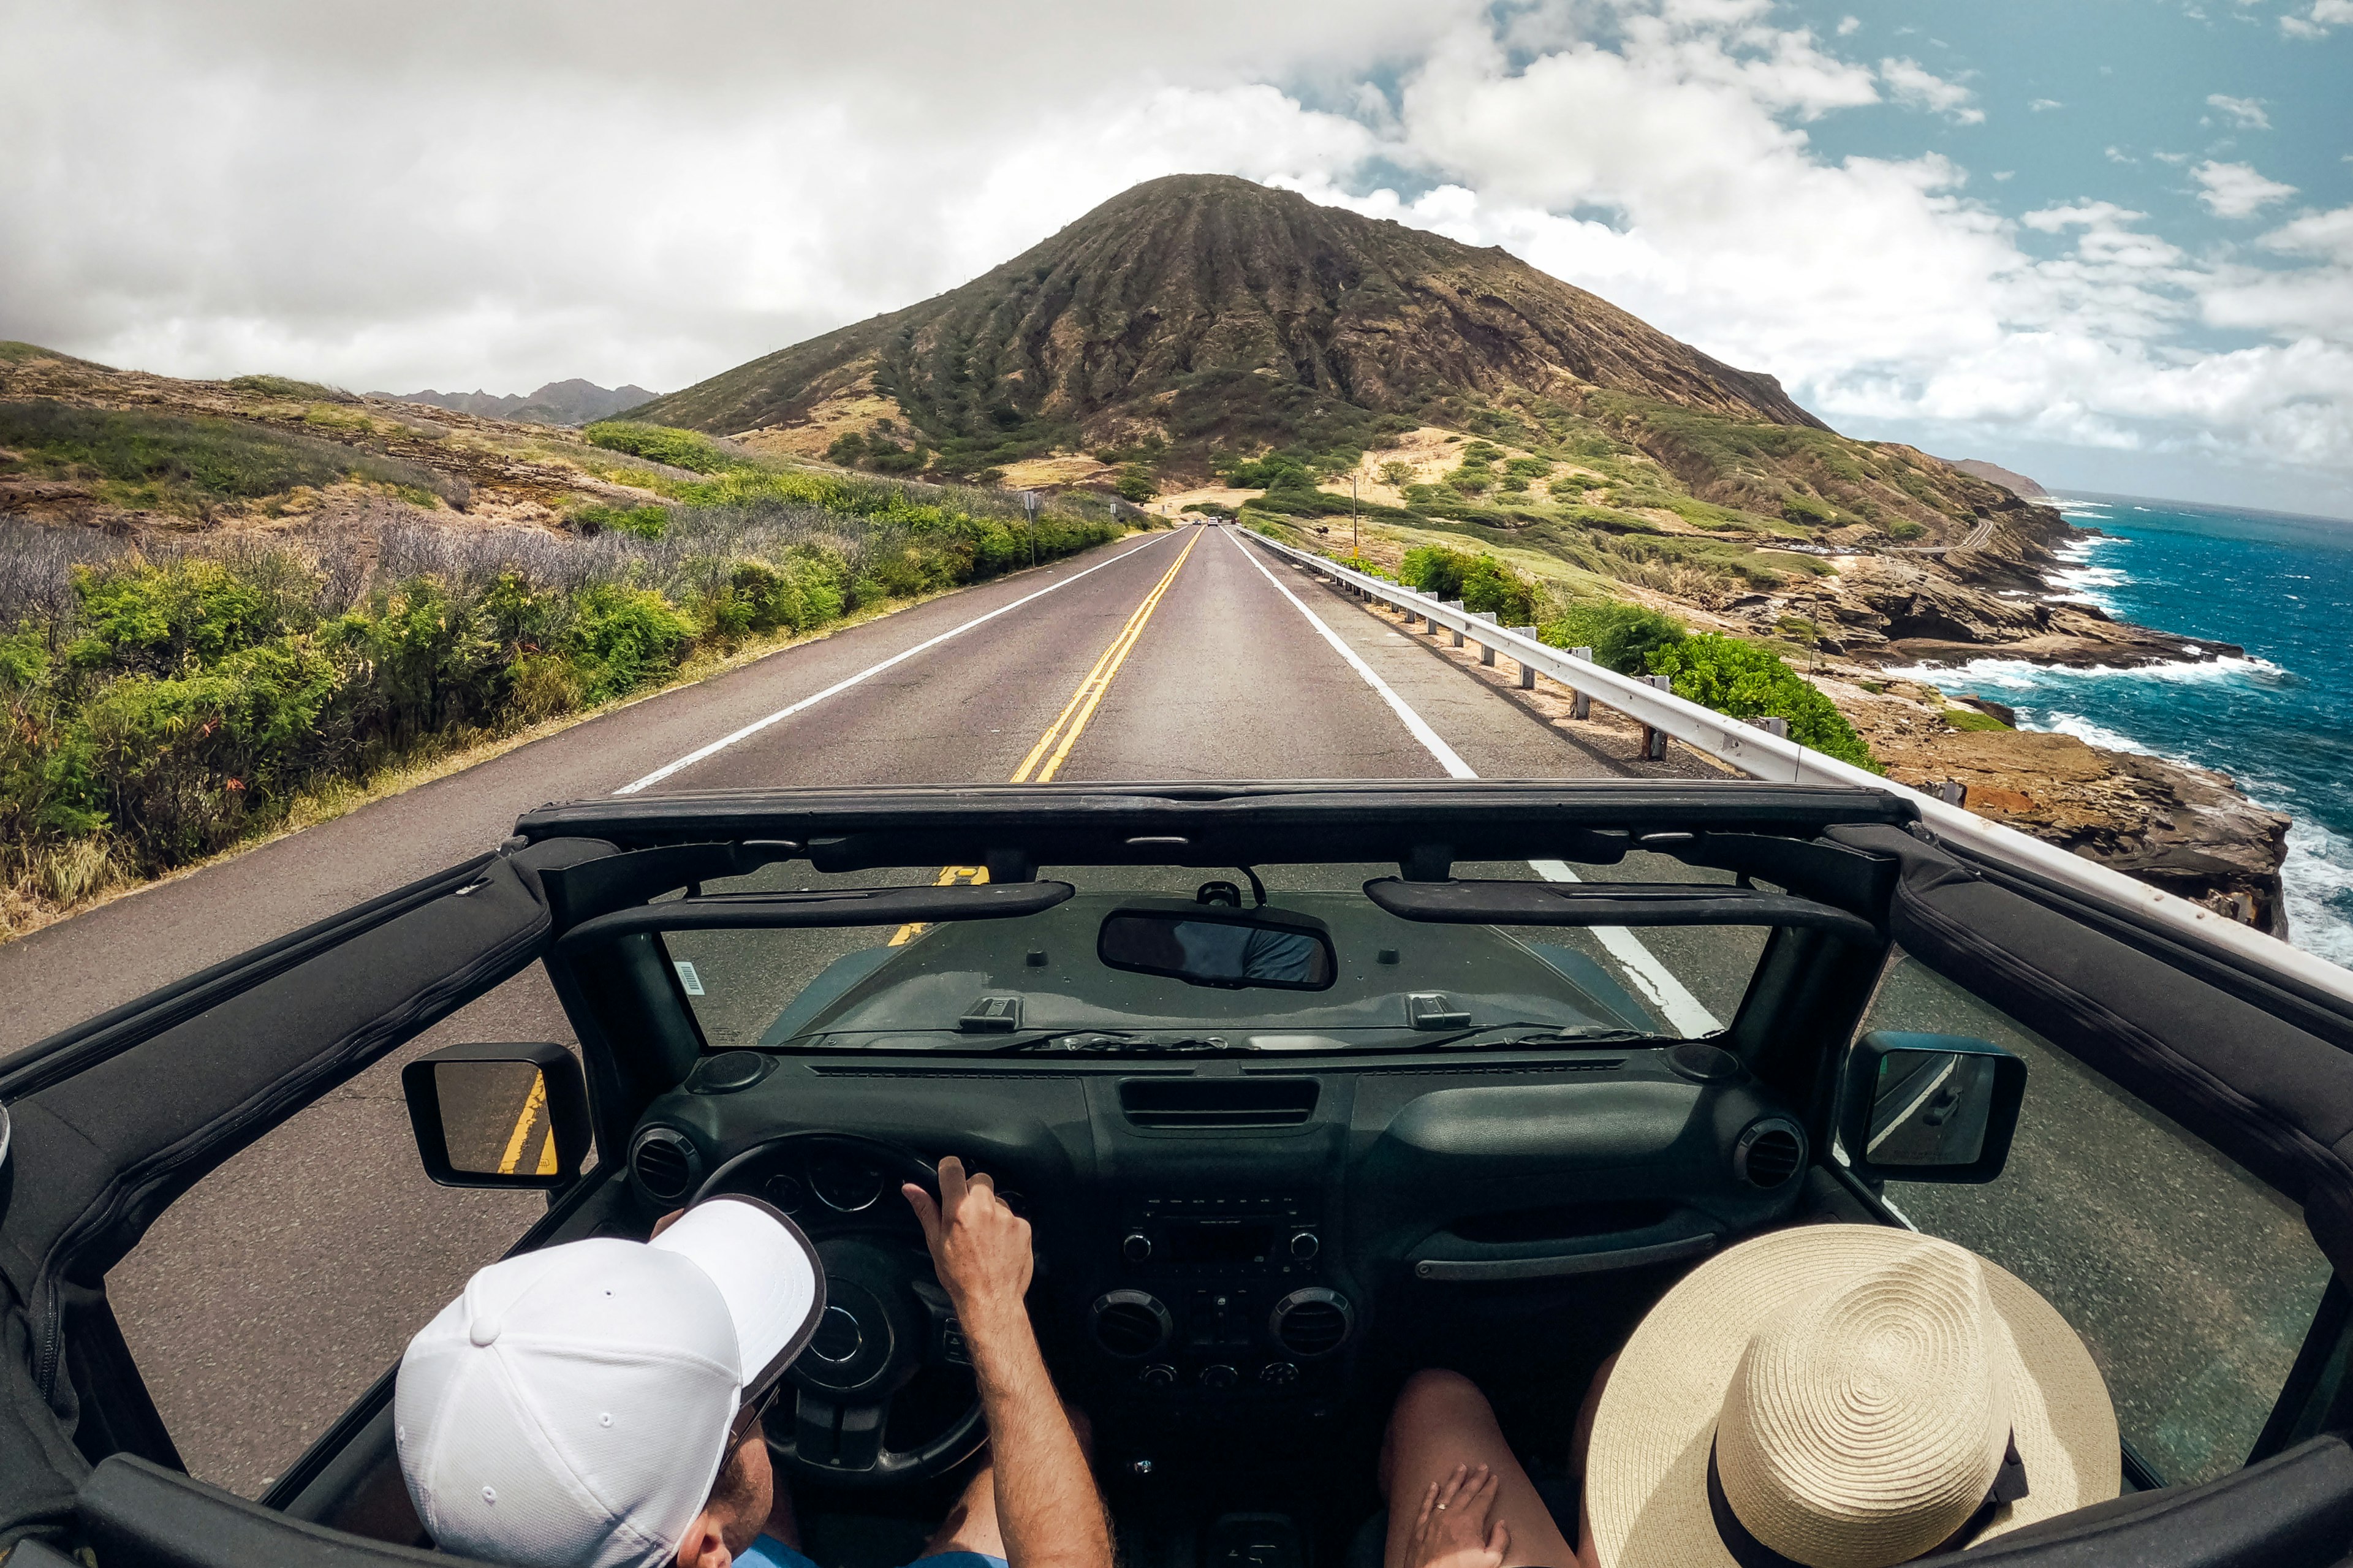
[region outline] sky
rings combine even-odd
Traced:
[[[0,333],[117,365],[190,376],[271,371],[364,390],[525,390],[571,375],[669,391],[820,331],[943,291],[1012,256],[1136,181],[1176,172],[1228,172],[1514,253],[1737,366],[1769,372],[1839,430],[2008,464],[2049,485],[2353,517],[2353,0],[1187,0],[863,1],[857,7],[771,0],[423,0],[363,5],[327,0],[0,1]]]

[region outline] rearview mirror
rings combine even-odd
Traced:
[[[1337,959],[1328,934],[1321,923],[1301,916],[1268,917],[1261,913],[1222,914],[1190,907],[1181,910],[1119,910],[1106,917],[1099,929],[1098,957],[1109,968],[1179,979],[1190,984],[1234,989],[1254,987],[1320,991],[1334,984]]]
[[[1840,1121],[1840,1142],[1852,1171],[1869,1179],[1983,1184],[1998,1178],[2005,1163],[2026,1087],[2026,1063],[1989,1041],[1969,1037],[1875,1031],[1857,1041],[1847,1059]]]
[[[551,1189],[566,1185],[577,1176],[590,1142],[590,1117],[579,1061],[561,1044],[543,1043],[459,1044],[406,1063],[401,1079],[421,1159],[427,1175],[438,1184],[463,1187]]]

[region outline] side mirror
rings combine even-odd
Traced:
[[[427,1175],[438,1184],[460,1187],[554,1189],[575,1180],[591,1142],[591,1121],[584,1078],[578,1060],[561,1044],[539,1042],[458,1045],[435,1051],[406,1065],[401,1079],[420,1156]]]
[[[1988,1040],[1967,1037],[1874,1030],[1854,1044],[1846,1060],[1839,1121],[1840,1142],[1854,1174],[1873,1180],[1980,1184],[1999,1178],[2005,1164],[2024,1095],[2026,1063]]]

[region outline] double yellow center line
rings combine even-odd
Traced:
[[[1198,530],[1168,570],[1134,612],[1118,637],[1103,653],[1057,719],[1050,724],[1010,778],[1012,784],[1050,782],[1066,760],[1162,598],[1173,584],[1201,536]]]
[[[1202,535],[1198,529],[1173,563],[1139,605],[1111,645],[1103,652],[1063,709],[1038,741],[1008,781],[1014,784],[1050,782],[1060,769],[1156,607],[1173,584]],[[988,879],[985,868],[944,867],[934,882],[940,886],[985,884]],[[900,927],[887,943],[892,946],[904,945],[929,927],[923,922],[912,922]]]

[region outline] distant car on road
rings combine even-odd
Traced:
[[[1539,1472],[1567,1451],[1577,1392],[1650,1306],[1700,1260],[1764,1229],[1827,1221],[1923,1228],[1984,1252],[2050,1298],[2093,1349],[2117,1410],[2126,1494],[1956,1558],[2006,1564],[2335,1564],[2353,1545],[2353,1305],[2335,1272],[2353,1258],[2353,1006],[2143,915],[1933,839],[1905,798],[1866,788],[1596,782],[802,789],[603,799],[530,812],[496,849],[79,1026],[0,1063],[5,1394],[0,1394],[0,1531],[16,1568],[90,1549],[101,1568],[438,1563],[399,1479],[388,1373],[256,1501],[190,1479],[109,1309],[107,1273],[199,1178],[365,1068],[530,964],[543,965],[580,1044],[469,1043],[420,1055],[402,1070],[420,1161],[445,1185],[543,1189],[549,1205],[519,1250],[591,1235],[644,1237],[663,1213],[713,1193],[753,1194],[797,1218],[827,1262],[829,1336],[766,1423],[812,1538],[884,1561],[894,1524],[925,1521],[986,1437],[959,1329],[897,1189],[952,1153],[995,1174],[1038,1237],[1032,1310],[1061,1387],[1092,1415],[1106,1492],[1134,1561],[1204,1562],[1230,1517],[1305,1561],[1345,1562],[1367,1516],[1380,1416],[1412,1368],[1446,1364],[1478,1380]]]

